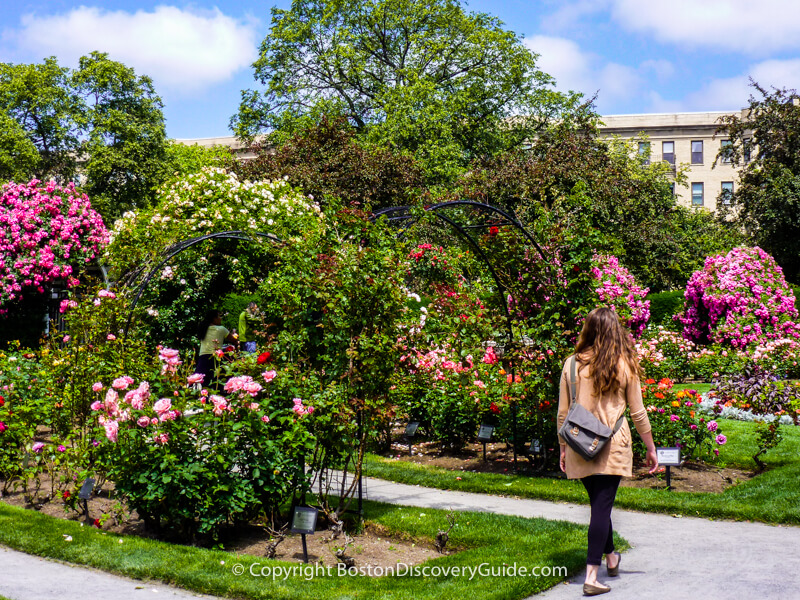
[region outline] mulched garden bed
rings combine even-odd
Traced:
[[[466,444],[464,448],[454,452],[443,448],[441,443],[432,441],[417,441],[412,447],[410,456],[408,444],[402,443],[392,443],[391,454],[385,455],[397,460],[438,467],[455,471],[509,474],[515,473],[512,450],[506,443],[487,443],[486,448],[486,460],[483,459],[483,445],[476,442]],[[753,472],[735,468],[724,468],[709,464],[687,461],[681,468],[671,468],[671,484],[674,491],[719,493],[730,487],[753,477]],[[623,478],[621,486],[660,489],[666,488],[666,478],[663,466],[656,475],[650,475],[642,464],[634,464],[634,478]],[[542,469],[541,464],[523,455],[517,454],[516,474],[543,477],[563,477],[562,473]]]

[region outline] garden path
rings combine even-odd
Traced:
[[[800,598],[800,527],[792,527],[669,516],[614,510],[614,526],[633,548],[623,555],[619,578],[608,580],[602,568],[600,580],[607,581],[614,589],[609,598],[647,600],[682,599],[686,598],[760,600]],[[0,563],[3,575],[0,579],[0,594],[15,600],[41,600],[82,597],[133,600],[144,597],[209,598],[167,586],[130,580],[91,569],[76,567],[27,555],[0,547]],[[366,479],[366,497],[371,500],[430,508],[476,511],[588,523],[588,506],[439,490]],[[582,574],[534,598],[538,600],[574,599],[581,596]]]
[[[205,596],[162,584],[129,579],[94,569],[80,567],[19,552],[0,546],[0,596],[4,596],[12,600],[57,600],[82,598],[96,600],[139,600],[143,598],[186,599],[217,600],[209,596]]]
[[[614,588],[606,598],[646,600],[680,600],[692,598],[751,600],[786,600],[800,597],[800,527],[766,525],[758,523],[722,521],[615,510],[612,515],[614,527],[633,547],[622,555],[619,578],[606,578],[604,566],[598,579]],[[367,479],[367,497],[371,500],[447,510],[483,511],[531,518],[535,517],[589,524],[589,506],[438,490]],[[582,593],[583,573],[568,582],[533,597],[537,600],[577,599]]]

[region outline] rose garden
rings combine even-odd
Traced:
[[[648,136],[605,137],[592,98],[560,90],[523,38],[491,14],[470,12],[460,0],[293,1],[290,8],[271,8],[271,24],[252,65],[257,89],[241,90],[241,103],[228,124],[238,140],[231,147],[188,145],[168,139],[162,102],[150,78],[96,50],[80,58],[75,69],[50,56],[38,64],[0,63],[0,551],[4,568],[13,550],[135,579],[228,598],[483,598],[513,600],[557,592],[586,566],[587,526],[574,516],[589,502],[583,486],[560,473],[556,422],[560,374],[591,309],[611,307],[631,334],[643,370],[642,391],[656,446],[678,459],[652,476],[641,466],[645,447],[634,441],[634,474],[619,490],[614,507],[641,524],[693,517],[668,548],[649,546],[665,561],[690,548],[692,573],[671,568],[671,586],[716,584],[746,591],[788,581],[800,568],[763,540],[794,540],[800,524],[800,287],[800,95],[754,82],[748,110],[722,117],[705,164],[733,174],[717,199],[672,152],[651,156]],[[659,536],[644,528],[617,531],[616,547],[624,552]],[[649,568],[629,571],[640,590],[662,589],[665,575]],[[739,544],[709,534],[712,521],[758,534]],[[230,335],[205,353],[208,312]],[[689,185],[700,186],[700,205],[683,205],[676,194]],[[536,578],[502,569],[523,564],[549,567]],[[335,576],[307,577],[297,566],[333,569]],[[460,577],[482,563],[498,567],[478,577]],[[744,546],[748,568],[729,561]],[[774,569],[756,569],[764,553]],[[420,568],[400,577],[393,568]]]
[[[647,377],[643,390],[657,445],[679,448],[688,468],[714,473],[731,466],[748,473],[746,480],[719,492],[666,489],[662,474],[643,488],[625,488],[619,504],[640,509],[796,523],[800,515],[775,478],[781,469],[798,469],[792,454],[797,442],[800,329],[794,294],[772,257],[757,247],[740,246],[706,259],[679,294],[648,295],[621,261],[556,230],[536,240],[508,213],[473,203],[445,203],[377,214],[331,202],[322,207],[284,180],[249,182],[215,166],[165,184],[153,209],[126,214],[107,230],[85,195],[53,183],[5,184],[0,219],[4,228],[2,270],[5,337],[14,338],[12,317],[56,285],[65,290],[47,336],[25,343],[10,341],[0,356],[0,478],[5,501],[2,543],[31,550],[33,531],[41,538],[31,551],[75,561],[51,517],[28,518],[30,509],[91,526],[80,531],[84,544],[95,544],[91,531],[136,534],[143,544],[169,543],[197,554],[235,552],[241,532],[261,531],[269,560],[303,560],[279,552],[295,505],[318,508],[317,534],[331,541],[330,554],[312,554],[319,563],[356,565],[372,560],[357,541],[371,529],[386,538],[432,548],[421,560],[461,562],[495,544],[484,537],[500,525],[474,522],[459,513],[420,514],[363,500],[357,484],[361,474],[446,488],[580,501],[579,487],[555,474],[557,375],[587,311],[598,305],[613,306],[632,332]],[[256,354],[219,347],[213,381],[205,388],[195,371],[198,317],[209,306],[221,306],[230,325],[251,299],[260,306]],[[525,526],[522,547],[505,550],[508,561],[537,539],[571,552],[572,569],[581,565],[580,534],[547,523]],[[520,580],[492,597],[520,597],[552,585],[556,577],[533,582]],[[228,584],[214,578],[195,583],[169,577],[150,566],[143,573],[201,590],[221,592]],[[484,463],[475,443],[480,425],[492,426],[490,459]],[[389,584],[377,577],[347,584],[375,593]],[[316,583],[284,594],[297,598],[317,593]],[[453,457],[439,467],[423,457]],[[409,421],[418,424],[412,439],[403,433]],[[105,282],[92,266],[99,261],[108,273]],[[450,544],[435,542],[444,529]],[[404,593],[418,593],[410,579]],[[746,493],[758,484],[761,496]]]

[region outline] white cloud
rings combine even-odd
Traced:
[[[717,110],[740,110],[746,106],[751,95],[759,98],[760,94],[750,86],[750,77],[768,91],[772,87],[781,88],[800,89],[800,59],[768,60],[755,64],[744,74],[728,78],[713,79],[678,103],[676,110],[690,111]],[[653,101],[653,111],[665,106],[669,102],[660,102]]]
[[[628,98],[642,86],[642,79],[637,69],[616,63],[603,63],[600,57],[584,51],[573,41],[565,38],[548,36],[534,36],[524,39],[525,46],[540,55],[537,64],[541,70],[555,77],[558,89],[562,91],[572,90],[580,92],[589,98],[598,92],[597,105],[602,110],[603,105],[622,99]]]
[[[44,56],[55,55],[61,64],[75,66],[79,57],[95,50],[108,53],[110,58],[121,62],[154,79],[158,89],[191,92],[227,80],[237,71],[251,64],[257,55],[257,40],[255,26],[227,16],[217,9],[206,11],[182,9],[170,6],[159,6],[151,12],[108,11],[82,6],[62,15],[24,15],[18,27],[3,31],[4,42],[16,46],[15,53],[41,60]]]
[[[705,47],[716,48],[760,56],[764,56],[774,51],[800,48],[800,3],[793,0],[673,0],[667,4],[659,2],[644,2],[640,0],[613,0],[611,11],[613,18],[629,31],[641,32],[654,35],[660,41],[686,46],[692,48]]]

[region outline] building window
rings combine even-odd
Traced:
[[[638,154],[642,164],[646,165],[650,165],[650,142],[638,142]]]
[[[751,139],[749,138],[744,140],[743,149],[743,162],[746,164],[751,161],[751,147],[750,149]]]
[[[692,202],[692,206],[704,206],[704,184],[701,182],[696,182],[691,184]]]
[[[731,164],[731,158],[730,154],[732,150],[732,144],[731,140],[721,140],[720,148],[721,162],[723,164]]]
[[[703,164],[703,140],[693,140],[691,143],[691,164]]]
[[[674,183],[670,183],[670,192],[673,197],[675,196],[675,183],[673,182]]]
[[[723,205],[731,205],[734,188],[734,182],[730,181],[726,182],[721,182],[721,192],[720,197]]]
[[[674,142],[670,141],[662,142],[662,160],[674,166],[675,165]]]

